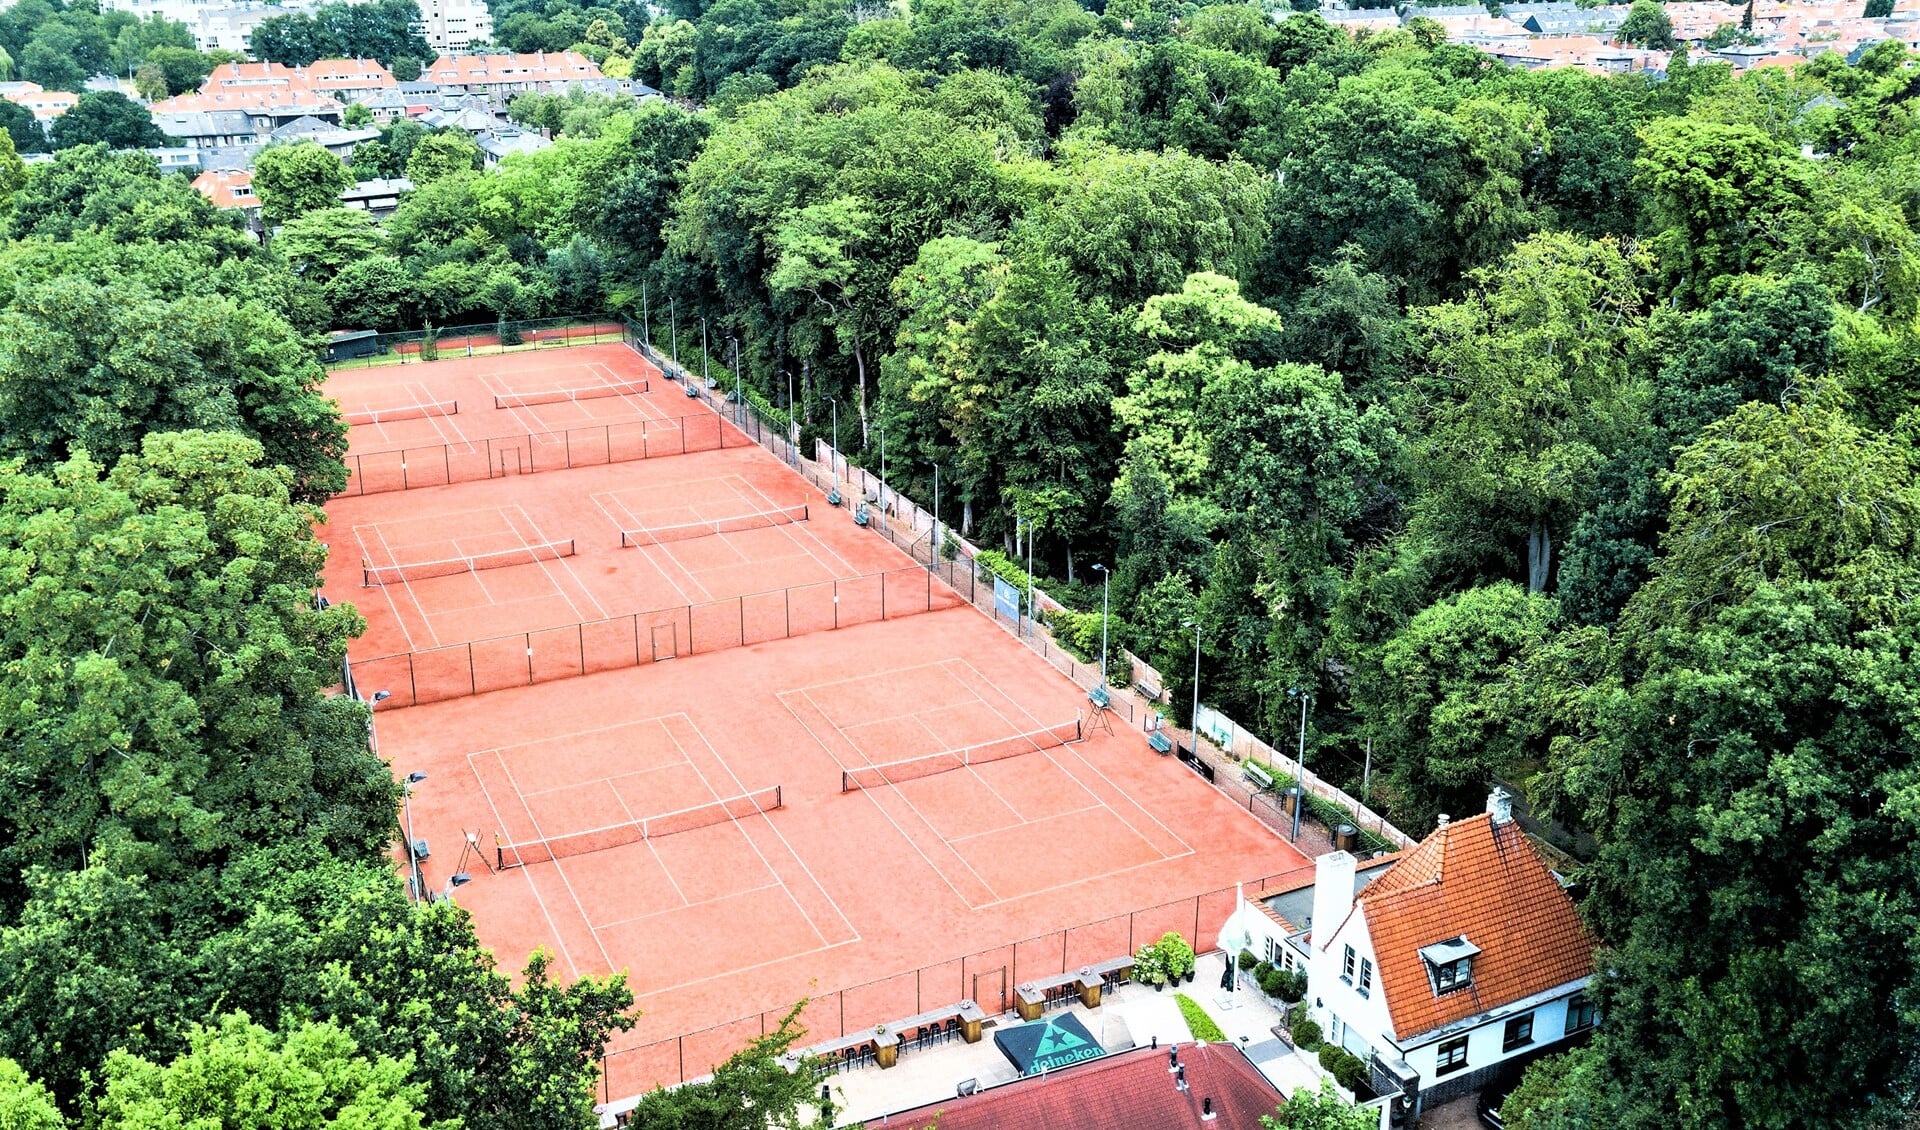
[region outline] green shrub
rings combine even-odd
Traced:
[[[1200,1004],[1185,994],[1176,993],[1175,1000],[1191,1032],[1196,1040],[1211,1043],[1225,1042],[1226,1036],[1216,1023]]]
[[[1256,979],[1262,990],[1269,996],[1278,996],[1282,987],[1282,981],[1286,975],[1285,971],[1267,964],[1264,971],[1256,974]]]
[[[1312,1019],[1303,1018],[1290,1025],[1294,1044],[1298,1048],[1309,1051],[1313,1051],[1323,1047],[1321,1027]]]
[[[1307,794],[1305,810],[1324,825],[1330,832],[1340,824],[1352,824],[1358,831],[1358,844],[1362,852],[1368,854],[1378,851],[1396,851],[1396,846],[1379,835],[1360,827],[1354,812],[1327,798]]]
[[[437,331],[430,323],[425,325],[420,344],[419,355],[422,361],[433,361],[438,360]]]
[[[999,551],[991,549],[980,549],[976,554],[974,560],[992,574],[1007,582],[1019,591],[1019,598],[1023,608],[1026,600],[1026,591],[1029,579],[1026,571]]]
[[[1368,1083],[1370,1074],[1365,1063],[1356,1056],[1342,1048],[1329,1044],[1318,1049],[1318,1060],[1322,1068],[1334,1077],[1335,1081],[1349,1091],[1357,1091]]]
[[[1169,974],[1161,955],[1155,945],[1150,944],[1141,948],[1134,956],[1134,964],[1131,976],[1134,981],[1148,985],[1165,984],[1169,979]]]
[[[1301,1003],[1295,1003],[1285,1009],[1286,1022],[1290,1028],[1306,1019],[1308,1007]]]
[[[521,344],[523,339],[517,322],[501,319],[497,325],[498,336],[503,346],[512,346]]]
[[[1243,971],[1252,968],[1256,968],[1260,961],[1251,950],[1244,949],[1239,952],[1237,959],[1238,968]]]
[[[1282,970],[1276,984],[1276,990],[1272,995],[1289,1004],[1299,1003],[1304,997],[1307,989],[1307,978],[1303,972],[1296,970]]]

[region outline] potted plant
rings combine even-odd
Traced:
[[[1141,948],[1135,955],[1132,977],[1135,981],[1152,985],[1156,991],[1163,991],[1169,978],[1169,973],[1162,957],[1156,946],[1149,945]]]
[[[1170,979],[1177,981],[1183,979],[1191,981],[1195,975],[1196,956],[1193,950],[1180,935],[1174,932],[1167,932],[1156,944]]]

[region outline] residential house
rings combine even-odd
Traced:
[[[440,101],[440,90],[436,83],[418,82],[414,83],[398,83],[393,87],[381,90],[362,100],[360,104],[367,107],[376,123],[384,124],[403,118],[420,119],[435,111]]]
[[[320,59],[296,71],[304,75],[308,89],[331,96],[345,103],[364,102],[375,95],[398,86],[393,74],[375,59]]]
[[[232,110],[214,111],[155,111],[151,114],[155,125],[164,133],[179,140],[183,146],[199,149],[209,149],[253,145],[261,136],[256,130],[254,119],[243,111]]]
[[[336,125],[341,121],[345,109],[337,100],[301,89],[260,86],[205,93],[188,93],[152,103],[150,109],[156,118],[171,114],[234,112],[246,114],[254,138],[262,139],[274,129],[305,116],[311,116]]]
[[[1382,1094],[1400,1089],[1407,1114],[1477,1089],[1505,1065],[1587,1032],[1597,1021],[1587,988],[1593,969],[1593,944],[1558,876],[1514,820],[1506,792],[1496,789],[1483,815],[1441,825],[1434,833],[1384,866],[1364,866],[1349,853],[1334,851],[1317,859],[1306,923],[1299,923],[1299,891],[1241,904],[1223,934],[1308,971],[1308,1001],[1328,1040],[1367,1060]],[[1285,910],[1267,904],[1291,899]]]
[[[0,96],[29,110],[44,130],[49,128],[52,121],[72,108],[78,101],[78,95],[71,92],[46,90],[35,83],[22,81],[0,84]]]
[[[1585,8],[1569,3],[1536,6],[1530,9],[1524,17],[1514,16],[1527,31],[1537,35],[1584,35],[1597,33],[1611,35],[1625,20],[1629,7],[1622,5]]]
[[[383,220],[396,210],[403,194],[412,190],[413,184],[408,178],[376,179],[359,182],[343,191],[340,198],[343,206],[368,212],[377,220]]]
[[[257,216],[260,203],[252,188],[252,172],[245,170],[209,170],[198,175],[192,183],[193,187],[209,199],[216,207],[245,210]]]
[[[188,147],[166,147],[162,148],[149,148],[144,151],[154,158],[163,172],[199,173],[202,168],[202,154],[199,149]]]
[[[437,53],[465,52],[472,44],[490,42],[493,32],[491,11],[483,0],[420,0],[421,21],[419,26],[426,41]]]
[[[269,143],[308,141],[326,148],[344,163],[350,163],[355,149],[361,144],[379,137],[378,129],[344,129],[310,116],[297,119],[273,130],[268,137]]]
[[[527,92],[564,93],[579,82],[604,78],[597,65],[577,51],[527,53],[507,53],[463,55],[442,55],[427,68],[422,77],[450,93],[483,94],[503,103],[508,95]]]
[[[484,166],[488,168],[496,167],[505,159],[513,154],[535,152],[550,147],[553,143],[538,133],[511,127],[502,128],[476,134],[474,138],[482,152]]]

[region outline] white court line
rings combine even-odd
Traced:
[[[587,926],[596,946],[600,951],[608,973],[618,971],[593,926],[592,919],[587,913],[565,872],[561,860],[553,857],[550,861],[578,912],[583,923]],[[500,763],[510,785],[521,798],[521,802],[534,829],[536,837],[542,840],[548,839],[538,822],[514,778],[512,771],[502,758]]]
[[[827,943],[827,938],[806,912],[797,898],[747,831],[741,818],[733,815],[729,809],[728,816],[735,830],[747,843],[768,873],[780,887],[799,914],[823,945]],[[716,801],[723,799],[698,765],[694,764],[685,747],[667,726],[661,728],[677,746]],[[738,777],[718,756],[711,743],[706,740],[704,734],[700,734],[701,741],[712,755],[719,761],[741,790],[736,796],[747,795],[747,791]],[[698,729],[686,715],[682,714],[682,718],[698,733]],[[757,814],[767,824],[771,824],[764,811]]]
[[[613,930],[669,914],[675,914],[684,910],[710,906],[744,896],[779,888],[784,889],[784,885],[775,876],[775,882],[732,891],[727,894],[696,902],[686,902],[680,907],[671,907],[593,927],[594,931]]]
[[[552,937],[576,980],[580,975],[580,971],[547,907],[538,885],[534,880],[529,867],[517,868],[540,909],[542,917],[547,921]],[[494,813],[497,828],[504,832],[506,825],[503,816],[474,760],[476,753],[468,753],[469,768],[473,772],[488,806]],[[497,750],[481,751],[494,753],[504,772],[505,766],[504,758],[499,758]],[[499,874],[495,870],[489,874]],[[524,796],[522,802],[524,808]]]
[[[588,496],[619,532],[637,527],[637,519],[624,504],[607,492],[602,492]],[[655,560],[640,549],[641,556],[674,590],[681,598],[682,603],[690,607],[696,603],[705,603],[695,601],[684,587]],[[607,506],[609,502],[628,515],[628,519],[635,522],[634,526],[623,525]],[[697,584],[689,574],[688,582]]]
[[[809,528],[806,532],[807,537],[838,562],[845,573],[838,571],[800,540],[799,535],[792,530],[794,523],[783,528],[783,532],[792,540],[801,552],[814,558],[832,579],[849,579],[860,574],[856,568]],[[767,504],[767,509],[776,509],[771,498],[741,475],[736,474],[729,477],[739,481],[744,488]],[[825,505],[824,500],[817,503],[809,499],[809,516],[813,505]]]
[[[436,416],[428,414],[424,417],[437,436],[441,439],[442,445],[450,448],[459,445],[448,436],[442,421],[452,421],[454,417]],[[404,387],[414,399],[417,406],[423,407],[432,402],[429,390],[421,382],[410,382]],[[465,442],[464,432],[456,424],[450,423],[455,435],[459,437],[459,442]]]
[[[856,742],[833,719],[811,696],[810,689],[800,691],[817,712],[838,732],[845,743],[866,758],[869,766],[874,764],[869,754]],[[943,842],[950,843],[932,822],[909,797],[896,786],[890,784],[885,787],[899,797],[932,833]],[[964,857],[955,852],[955,856],[966,870],[979,880],[984,889],[998,901],[1000,897],[997,892]],[[879,791],[862,789],[862,792]]]
[[[946,884],[960,902],[970,907],[975,904],[957,888],[941,867],[930,858],[920,844],[876,798],[868,798],[870,802],[923,860],[931,871]],[[800,714],[786,698],[789,693],[806,695],[806,690],[776,691],[776,696],[801,726],[843,771],[849,767],[840,759],[807,721]],[[810,704],[825,719],[825,715],[807,695]],[[929,827],[928,831],[937,837],[938,833]]]
[[[642,777],[651,774],[678,768],[681,763],[669,763],[649,768],[608,775],[602,779],[612,781]],[[530,797],[538,797],[549,793],[572,789],[579,787],[579,782],[571,782],[549,788],[530,791],[522,795]],[[579,735],[568,735],[572,737]]]
[[[589,617],[555,576],[547,560],[533,552],[533,564],[539,568],[551,587],[565,600],[578,622],[606,618],[607,612],[569,569],[567,575],[599,613],[599,617]],[[516,503],[498,508],[509,529],[530,552],[537,545],[550,542],[521,504]],[[517,513],[533,532],[534,540],[528,540],[526,533],[514,524],[512,515]],[[557,559],[564,564],[566,559]]]
[[[429,615],[408,582],[402,577],[397,579],[401,588],[419,613],[431,646],[438,647],[440,643]],[[394,611],[395,617],[408,641],[410,651],[415,650],[414,641],[407,627],[397,599],[391,593],[392,585],[378,585],[385,593]],[[387,560],[391,564],[397,566],[399,562],[386,538],[383,524],[375,523],[372,527],[378,536]]]
[[[955,837],[948,837],[949,844],[957,844],[971,840],[995,835],[1013,828],[1021,828],[1040,825],[1053,821],[1090,812],[1097,812],[1107,807],[1097,802],[1080,808],[1051,814],[1046,816],[1024,820],[1022,823],[994,829],[990,829]]]
[[[510,391],[502,389],[495,384],[495,373],[478,374],[475,379],[485,388],[489,398],[487,403],[491,411],[507,413],[516,424],[517,428],[525,435],[547,432],[551,430],[539,421],[537,414],[532,417],[533,423],[528,423],[528,417],[521,415],[522,409],[517,407],[498,408],[494,406],[497,402],[492,398],[511,395]]]
[[[767,814],[761,813],[761,818],[786,849],[788,853],[818,891],[825,898],[851,934],[857,939],[860,935],[850,918],[814,874],[798,851],[794,849],[783,833]],[[747,795],[749,791],[732,767],[717,751],[698,724],[685,711],[675,715],[684,720],[689,727],[732,779],[738,792],[734,795]],[[802,915],[811,923],[811,917],[801,908]],[[678,741],[668,730],[668,735],[678,745]]]
[[[1183,853],[1169,856],[1162,852],[1163,857],[1168,859],[1179,858],[1193,854],[1195,850],[1192,845],[1151,812],[1131,799],[1127,791],[1096,765],[1070,745],[1062,748],[1072,749],[1073,756],[1091,772],[1102,780],[1120,796],[1127,797],[1132,807],[1157,826],[1171,839],[1186,849]],[[978,669],[969,662],[963,659],[954,658],[940,662],[940,666],[957,665],[965,668],[971,672],[980,685],[993,686]],[[1069,769],[1057,759],[1053,757],[1052,750],[1043,751],[1072,779],[1085,791],[1103,804],[1108,803],[1096,794]],[[1109,805],[1109,809],[1120,822],[1143,840],[1147,839],[1135,826],[1132,822]],[[996,686],[996,691],[1017,709],[1037,725],[1043,725],[1023,706],[1016,701],[998,691]],[[974,689],[973,684],[962,681],[964,686],[984,703],[988,701]]]

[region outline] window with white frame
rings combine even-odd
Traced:
[[[1360,962],[1358,980],[1356,988],[1361,997],[1369,997],[1373,980],[1373,967],[1370,958],[1362,958]]]
[[[1435,991],[1437,995],[1443,995],[1471,986],[1471,959],[1468,958],[1434,967]]]
[[[1444,1075],[1461,1069],[1467,1066],[1468,1038],[1464,1036],[1439,1044],[1435,1075]]]
[[[1341,979],[1350,985],[1354,983],[1356,964],[1356,953],[1352,945],[1345,945],[1344,950]]]

